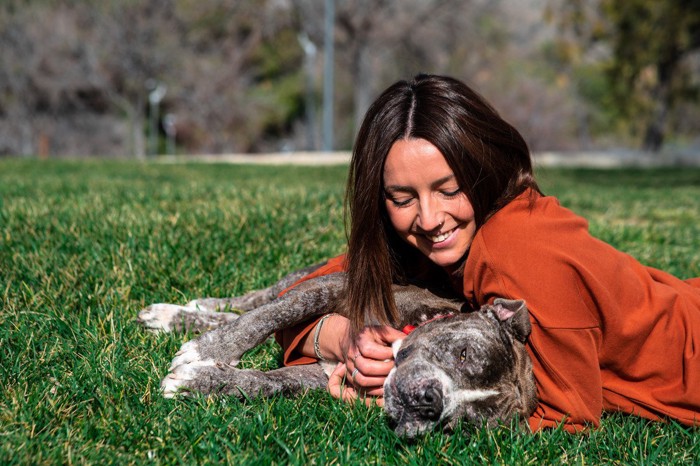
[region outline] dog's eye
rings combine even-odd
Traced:
[[[463,349],[460,355],[460,363],[463,363],[466,359],[466,349],[467,348]]]

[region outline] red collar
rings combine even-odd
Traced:
[[[446,318],[452,317],[456,314],[439,314],[426,321],[422,322],[417,325],[407,325],[402,328],[402,332],[408,335],[412,332],[418,327],[422,326],[430,322],[441,319]]]

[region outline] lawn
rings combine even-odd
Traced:
[[[381,409],[345,405],[318,391],[294,399],[238,400],[224,397],[165,400],[159,394],[159,382],[179,346],[191,336],[145,333],[134,322],[138,310],[153,302],[184,302],[197,297],[235,295],[270,284],[286,272],[342,252],[345,238],[342,205],[346,167],[273,167],[226,165],[0,160],[0,464],[208,464],[330,463],[445,464],[588,464],[613,463],[700,464],[700,430],[617,415],[606,415],[599,430],[574,436],[557,430],[525,435],[508,425],[489,431],[464,426],[451,436],[432,433],[411,443],[398,438],[387,427]],[[685,278],[700,275],[700,169],[612,170],[547,170],[538,172],[544,191],[559,197],[563,204],[589,219],[592,233],[646,263]],[[268,368],[278,364],[280,349],[270,342],[246,356],[245,366]]]

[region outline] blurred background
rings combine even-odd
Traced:
[[[568,151],[642,149],[648,153],[700,153],[700,0],[117,0],[1,0],[0,5],[0,155],[145,157],[160,154],[207,154],[337,150],[349,150],[361,118],[375,96],[393,82],[423,72],[453,75],[475,87],[523,134],[534,151]]]

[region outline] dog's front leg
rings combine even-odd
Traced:
[[[240,398],[260,396],[268,397],[278,394],[286,396],[293,396],[310,389],[323,389],[327,386],[328,378],[319,364],[313,364],[300,366],[286,367],[266,372],[249,369],[239,369],[225,364],[219,363],[213,366],[200,367],[196,370],[186,370],[169,374],[162,382],[161,387],[166,398],[171,398],[178,393],[188,394],[194,392],[206,394],[217,394],[232,395]]]
[[[149,330],[159,332],[181,332],[191,331],[201,333],[221,326],[236,319],[241,313],[253,310],[275,300],[281,292],[292,285],[300,279],[319,268],[322,264],[318,264],[288,274],[272,286],[237,297],[219,298],[200,298],[189,302],[183,306],[174,304],[160,303],[150,305],[139,312],[137,320],[143,327]]]
[[[182,345],[172,362],[168,378],[175,380],[184,380],[192,377],[191,373],[208,372],[210,368],[225,365],[235,367],[244,353],[262,343],[275,332],[287,328],[312,317],[332,311],[336,305],[344,284],[344,274],[332,274],[304,282],[280,298],[266,305],[244,314],[228,324],[206,333],[197,338]]]

